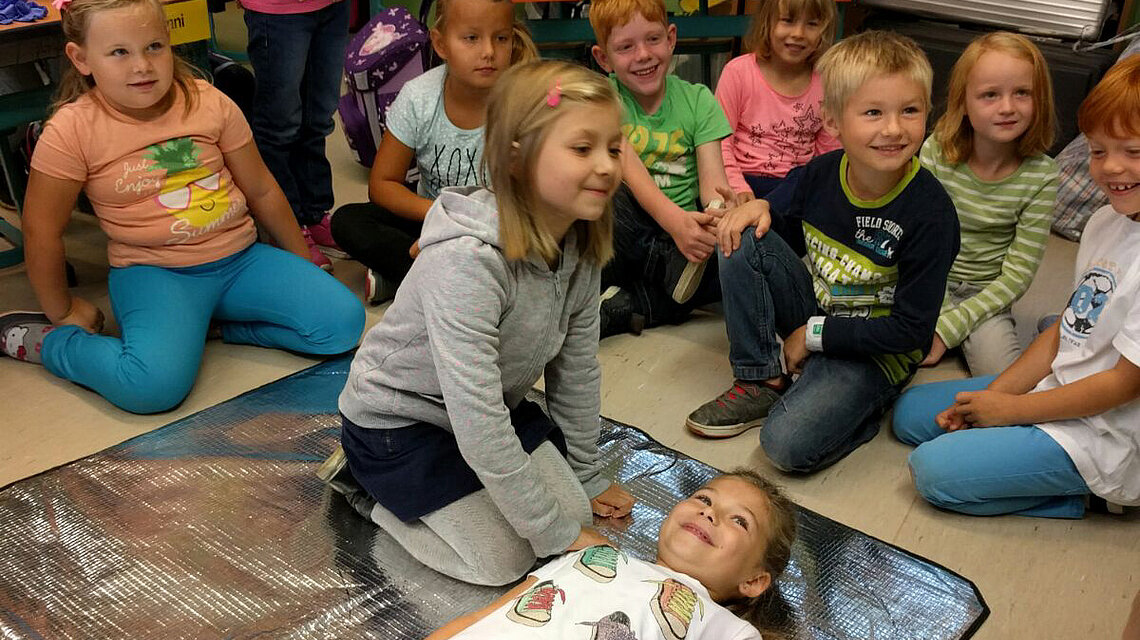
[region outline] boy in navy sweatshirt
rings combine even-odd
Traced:
[[[731,388],[689,415],[686,426],[699,435],[725,438],[762,424],[761,444],[773,464],[784,471],[813,472],[832,464],[875,436],[881,412],[894,401],[930,348],[949,268],[958,250],[959,230],[954,205],[935,177],[920,166],[916,155],[925,134],[933,76],[928,60],[912,40],[892,33],[868,32],[841,41],[818,62],[825,89],[825,127],[843,143],[843,149],[818,157],[805,166],[791,193],[770,195],[771,202],[789,202],[785,210],[769,210],[768,201],[758,200],[729,212],[718,227],[721,285],[735,381]],[[788,373],[799,374],[794,384],[782,371],[780,336]]]

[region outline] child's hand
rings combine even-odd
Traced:
[[[742,192],[736,192],[736,202],[738,206],[756,199],[755,194],[751,191],[746,191]]]
[[[64,317],[54,323],[56,326],[75,325],[90,333],[100,333],[104,324],[104,315],[100,309],[84,299],[77,297],[72,297],[70,309]]]
[[[570,552],[580,550],[591,546],[600,545],[607,545],[611,544],[609,540],[603,536],[596,530],[591,527],[582,527],[580,533],[577,538],[565,551]]]
[[[609,487],[591,501],[592,512],[596,515],[604,517],[620,518],[629,514],[635,501],[631,495],[616,483],[612,483]]]
[[[936,365],[946,353],[947,348],[942,338],[935,333],[930,351],[926,357],[918,366],[927,367]]]
[[[783,351],[785,359],[789,372],[795,374],[801,374],[803,365],[810,353],[806,346],[806,324],[793,331],[784,341]]]
[[[956,412],[953,405],[942,412],[936,415],[935,420],[937,425],[945,431],[950,432],[969,428],[969,426],[961,415]]]
[[[417,238],[410,247],[408,252],[410,256],[413,260],[417,258],[420,252],[420,246]]]
[[[754,199],[732,209],[721,219],[717,229],[717,241],[724,256],[728,257],[739,248],[741,236],[744,230],[750,227],[755,227],[755,234],[757,238],[761,237],[770,229],[771,222],[768,203],[762,199]]]
[[[716,218],[708,214],[696,212],[686,212],[679,219],[679,223],[676,228],[667,230],[684,257],[691,262],[702,262],[710,256],[715,248],[716,236],[708,227],[717,225]]]
[[[1017,421],[1014,412],[1019,395],[989,390],[970,392],[961,392],[956,395],[954,405],[950,408],[957,414],[971,427],[1007,426]]]

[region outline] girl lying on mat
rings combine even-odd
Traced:
[[[515,582],[533,566],[535,559],[606,543],[591,526],[592,515],[622,517],[633,507],[631,495],[598,473],[600,370],[597,358],[600,272],[611,254],[612,196],[620,181],[620,113],[615,90],[604,77],[571,63],[542,62],[513,67],[501,76],[489,96],[484,157],[493,191],[480,187],[445,188],[426,216],[418,255],[383,320],[368,332],[354,360],[338,405],[343,416],[342,461],[334,454],[318,474],[339,489],[344,475],[358,483],[377,504],[351,500],[355,508],[390,534],[407,552],[432,569],[468,583],[501,585]],[[523,398],[543,375],[549,415]]]
[[[740,469],[716,478],[672,509],[660,528],[656,563],[630,558],[611,546],[602,545],[563,555],[530,574],[528,578],[486,608],[456,619],[430,636],[428,640],[456,639],[563,638],[665,638],[669,640],[708,638],[735,640],[761,637],[754,625],[762,628],[768,589],[787,565],[796,531],[795,511],[791,502],[773,485],[752,471]]]

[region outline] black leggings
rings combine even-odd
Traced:
[[[390,282],[400,283],[414,262],[408,251],[421,233],[423,223],[400,217],[375,204],[369,202],[345,205],[337,210],[332,218],[331,227],[332,234],[338,245],[351,256]]]

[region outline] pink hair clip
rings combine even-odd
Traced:
[[[62,12],[73,0],[52,0],[52,5],[58,10]]]
[[[553,87],[547,92],[546,104],[552,108],[556,107],[560,104],[561,98],[561,90],[560,79],[556,79]]]

